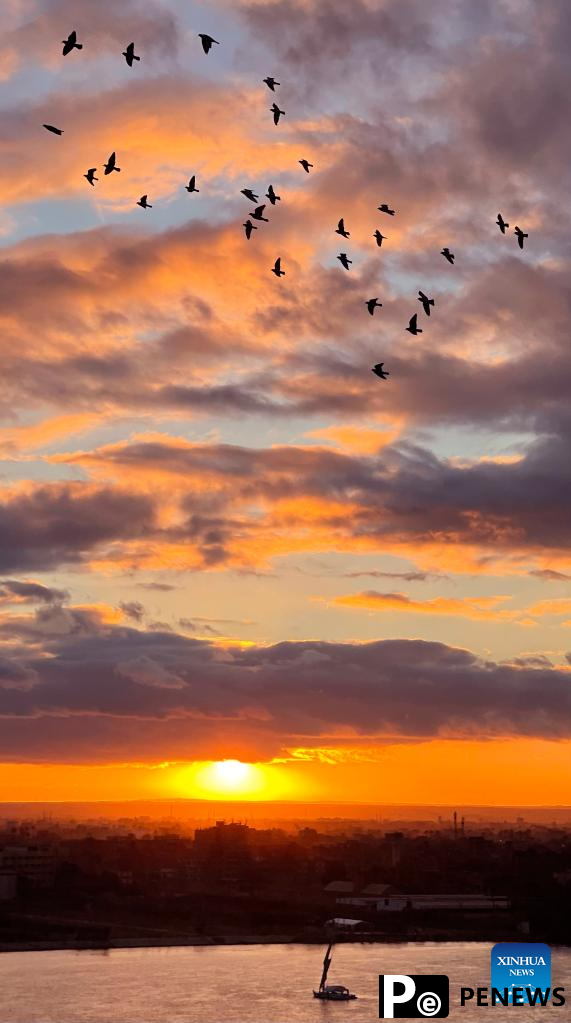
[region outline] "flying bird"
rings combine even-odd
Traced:
[[[253,202],[257,202],[259,197],[257,193],[256,195],[250,188],[246,188],[241,190],[241,194],[245,195],[247,199]]]
[[[338,226],[335,233],[337,233],[345,238],[350,238],[350,232],[346,231],[343,218],[341,218],[338,223]]]
[[[275,86],[279,86],[281,84],[276,81],[273,77],[269,76],[262,80],[267,85],[269,89],[273,92],[275,91]]]
[[[243,224],[245,231],[246,238],[249,240],[253,231],[259,229],[254,225],[253,225],[249,219]]]
[[[307,173],[309,173],[310,169],[311,167],[312,169],[314,165],[310,163],[305,159],[302,159],[298,161]]]
[[[145,194],[141,196],[141,198],[137,201],[137,205],[141,206],[144,209],[152,208],[152,205],[147,203],[147,194]]]
[[[379,211],[394,217],[395,211],[388,206],[388,204],[384,203],[377,207]]]
[[[530,236],[528,234],[523,232],[517,225],[514,232],[517,236],[518,242],[520,249],[524,249],[524,240]]]
[[[430,316],[430,307],[435,305],[434,299],[429,299],[420,289],[419,291],[418,301],[422,303],[424,311],[427,316]]]
[[[279,201],[281,201],[281,197],[275,193],[272,185],[270,184],[267,191],[266,196],[269,200],[272,205],[274,205]]]
[[[201,191],[196,187],[196,177],[194,174],[190,179],[188,185],[184,187],[190,193],[197,192]]]
[[[441,250],[441,254],[446,258],[449,263],[454,264],[455,258],[455,254],[451,253],[448,247],[446,247]]]
[[[285,271],[281,269],[281,258],[277,258],[273,268],[271,268],[272,272],[278,277],[285,275]]]
[[[203,49],[205,54],[208,54],[213,44],[219,44],[218,41],[209,35],[204,33],[199,33]]]
[[[423,332],[423,330],[417,326],[417,314],[415,313],[410,319],[409,326],[404,329],[411,333],[411,335],[415,336]]]
[[[77,43],[77,36],[76,31],[72,31],[66,40],[62,40],[63,46],[63,52],[62,50],[64,56],[70,53],[74,49],[82,50],[83,44]]]
[[[116,154],[114,150],[111,154],[105,166],[105,175],[107,175],[114,171],[120,172],[120,168],[116,166]]]
[[[261,221],[265,222],[269,222],[268,218],[266,218],[262,215],[265,209],[265,204],[257,206],[255,210],[249,215],[252,219]]]
[[[94,186],[94,182],[100,180],[94,175],[97,168],[89,168],[87,172],[83,175],[92,186]]]
[[[501,213],[498,213],[497,221],[496,222],[500,229],[501,233],[505,235],[506,229],[510,226],[509,223],[505,222],[502,217]]]
[[[140,61],[140,57],[134,53],[134,42],[130,42],[127,46],[125,51],[122,51],[122,55],[125,57],[127,65],[131,68],[133,65],[133,61]]]
[[[383,369],[384,363],[379,363],[372,368],[372,372],[374,373],[382,379],[387,379],[390,374]]]
[[[52,125],[46,124],[41,125],[47,130],[55,134],[60,136],[63,134],[63,130],[56,127]]]
[[[348,271],[353,261],[349,259],[346,253],[340,253],[336,258],[340,261],[343,267]]]
[[[388,237],[382,234],[380,230],[377,229],[374,234],[378,247],[382,247],[382,242]]]
[[[285,116],[285,112],[278,107],[274,102],[270,110],[273,114],[274,125],[279,124],[280,116]]]
[[[367,300],[365,304],[367,305],[368,311],[371,316],[375,315],[374,314],[375,308],[382,307],[382,303],[378,302],[378,298],[374,298]]]

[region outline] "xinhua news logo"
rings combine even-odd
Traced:
[[[402,1018],[406,1019],[419,1018],[429,1018],[436,1019],[449,1017],[449,978],[444,975],[379,975],[379,1017],[385,1019]]]
[[[537,1004],[538,998],[543,1005],[549,999],[551,992],[551,948],[543,943],[511,943],[496,943],[491,952],[491,988],[507,991],[509,1003],[514,1004],[514,999],[521,1004],[521,999],[526,1003]]]

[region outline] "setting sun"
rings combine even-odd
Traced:
[[[234,759],[229,759],[200,765],[197,770],[193,771],[192,783],[197,792],[214,799],[238,797],[243,798],[259,798],[268,797],[269,791],[268,779],[264,768],[258,765],[247,763]]]
[[[257,769],[250,765],[234,759],[214,762],[207,770],[212,779],[212,783],[218,788],[226,793],[238,791],[242,792],[251,788],[253,783],[262,781],[256,778]]]
[[[227,759],[219,761],[199,762],[174,767],[168,783],[170,790],[182,797],[214,800],[266,800],[285,799],[299,796],[300,784],[297,771],[289,765],[266,763],[251,763],[233,759]],[[313,795],[313,788],[310,783],[306,788],[309,795]],[[164,780],[161,784],[164,790]]]

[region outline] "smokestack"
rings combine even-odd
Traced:
[[[454,836],[456,839],[458,830],[457,821],[457,813],[458,812],[454,811],[453,818],[453,828]]]

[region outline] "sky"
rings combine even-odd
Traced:
[[[63,0],[5,0],[0,17],[0,800],[187,797],[536,805],[568,804],[571,778],[571,431],[569,133],[571,10],[566,0],[350,0],[212,0],[208,3]],[[247,242],[242,225],[254,207],[240,192],[248,186],[263,198],[270,182],[281,198]],[[61,41],[74,29],[83,48],[63,57]],[[141,60],[129,69],[121,52],[132,39]],[[429,320],[417,300],[420,288],[436,300]],[[104,176],[103,165],[113,149],[121,172]],[[413,338],[404,329],[414,311],[424,332]],[[286,114],[275,127],[269,107],[275,99]],[[370,373],[379,360],[391,372],[386,382]],[[219,40],[205,56],[199,31]],[[383,305],[370,317],[364,302],[375,295]],[[269,272],[278,255],[287,274],[278,279]],[[281,82],[274,96],[262,82],[269,74]],[[335,258],[343,250],[354,261],[347,272]],[[503,236],[494,222],[500,210],[510,226]],[[82,175],[95,165],[99,179],[92,188]],[[439,253],[444,245],[456,253],[453,267]],[[530,235],[520,251],[515,225]],[[340,216],[351,236],[334,234]],[[199,193],[184,190],[194,173]],[[136,206],[144,192],[153,209]]]

